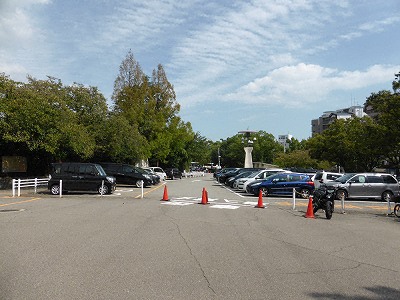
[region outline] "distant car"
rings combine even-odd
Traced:
[[[225,172],[227,173],[222,174],[217,178],[220,183],[225,183],[225,182],[228,178],[233,177],[241,173],[249,171],[254,171],[252,172],[258,171],[263,169],[261,168],[238,168],[236,169],[231,171]]]
[[[293,195],[293,187],[295,190],[297,195],[299,195],[303,198],[307,199],[313,193],[314,189],[314,182],[311,180],[310,175],[299,173],[280,173],[273,175],[271,175],[264,180],[255,182],[248,185],[246,191],[249,193],[257,196],[261,190],[263,196],[274,195]]]
[[[316,189],[320,187],[321,183],[325,183],[329,181],[333,181],[338,178],[344,175],[345,174],[332,172],[322,171],[320,171],[316,173],[314,179],[313,177],[314,184]]]
[[[117,184],[126,184],[133,185],[137,187],[141,187],[143,181],[144,186],[149,186],[153,184],[153,180],[149,174],[142,169],[138,167],[127,164],[113,163],[99,163],[107,174],[116,177],[117,181]]]
[[[333,186],[337,188],[336,197],[340,200],[348,198],[373,199],[380,199],[384,201],[391,201],[400,196],[400,189],[399,184],[396,178],[390,174],[382,173],[347,173],[333,181],[325,183],[328,186]]]
[[[149,175],[152,181],[153,186],[154,185],[158,184],[161,180],[160,176],[153,171],[153,170],[146,168],[142,168],[144,171],[145,172]]]
[[[179,169],[175,168],[166,168],[165,171],[166,174],[168,179],[182,179],[182,173]]]
[[[246,177],[253,173],[253,171],[248,171],[240,173],[237,175],[229,178],[225,181],[225,185],[229,186],[233,188],[236,188],[235,183],[241,178]]]
[[[243,178],[239,179],[236,184],[237,188],[237,189],[241,190],[246,191],[246,189],[247,185],[256,180],[263,179],[267,178],[269,176],[278,173],[289,172],[291,171],[286,171],[282,169],[267,169],[265,170],[253,172],[250,176]]]
[[[151,167],[147,168],[150,169],[158,175],[160,176],[160,180],[162,181],[165,181],[167,176],[164,170],[160,167]]]

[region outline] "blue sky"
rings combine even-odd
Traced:
[[[66,86],[75,82],[98,87],[108,100],[121,63],[130,49],[147,75],[160,64],[164,65],[169,81],[173,84],[181,110],[180,115],[184,121],[191,122],[194,131],[214,141],[232,136],[242,130],[263,130],[274,135],[289,134],[300,140],[311,136],[311,120],[319,117],[324,111],[340,109],[356,104],[363,105],[370,93],[390,89],[395,73],[400,72],[400,1],[396,0],[275,0],[236,1],[232,0],[207,1],[189,0],[0,0],[0,69],[14,80],[25,81],[28,74],[40,80],[51,76],[61,79]]]

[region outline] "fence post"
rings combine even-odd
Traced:
[[[342,197],[341,202],[341,206],[342,214],[345,214],[345,201],[344,197]]]
[[[296,203],[294,202],[296,202],[295,198],[296,198],[295,192],[295,188],[293,188],[293,210],[295,210],[295,207]]]
[[[34,192],[36,195],[37,192],[37,188],[38,180],[39,179],[35,178],[34,187]]]
[[[14,179],[12,179],[12,197],[15,197],[15,188],[16,180]]]
[[[59,193],[61,199],[62,197],[62,180],[60,180],[60,182],[59,189],[60,187]]]
[[[101,193],[101,196],[103,196],[104,188],[104,180],[102,180],[101,191],[100,195]]]
[[[143,192],[144,186],[144,182],[145,181],[141,180],[141,198],[143,198],[144,194],[144,190]]]
[[[392,211],[391,213],[391,209],[390,198],[388,201],[388,211],[387,215],[391,215]]]
[[[20,197],[20,192],[21,186],[20,188],[21,183],[21,179],[19,177],[18,181],[18,185],[17,192],[18,190],[17,196]]]

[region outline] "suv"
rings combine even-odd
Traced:
[[[166,169],[165,170],[165,171],[167,178],[172,179],[172,180],[176,178],[182,179],[182,173],[179,169],[175,168],[168,168]]]
[[[343,200],[349,198],[380,199],[384,201],[390,201],[395,198],[398,198],[400,194],[400,188],[397,179],[392,175],[384,173],[347,173],[331,182],[326,183],[327,186],[333,186],[337,189],[336,196],[339,200]]]
[[[62,191],[96,191],[100,194],[110,194],[116,189],[116,181],[115,177],[107,176],[104,170],[99,164],[87,163],[53,163],[51,166],[51,172],[48,184],[48,188],[53,195],[60,194],[60,187],[62,183]]]
[[[319,171],[321,172],[317,172],[314,177],[314,182],[315,188],[319,188],[321,184],[321,183],[325,183],[329,181],[333,181],[338,178],[344,175],[345,174],[339,173],[329,172],[323,171]]]
[[[307,199],[313,193],[314,189],[314,183],[311,179],[310,175],[299,173],[277,173],[279,174],[272,175],[266,178],[264,181],[251,183],[247,185],[246,191],[251,194],[258,195],[261,190],[263,195],[263,196],[274,195],[293,195],[293,187],[296,191],[296,194],[300,194],[302,198]]]
[[[128,164],[110,163],[100,163],[106,173],[110,175],[115,176],[118,184],[125,184],[134,185],[137,187],[141,187],[143,181],[144,186],[148,186],[153,184],[151,176],[142,169]]]

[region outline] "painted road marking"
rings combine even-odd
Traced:
[[[26,200],[15,202],[3,204],[0,204],[0,208],[1,207],[12,205],[18,204],[31,202],[39,200],[41,200],[41,198],[34,198]]]
[[[237,209],[241,206],[234,205],[220,204],[216,204],[209,206],[212,208],[227,209]]]

